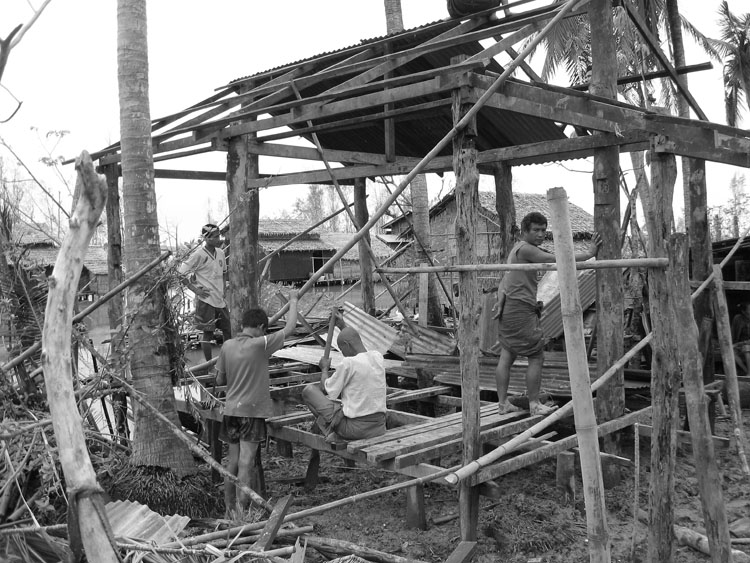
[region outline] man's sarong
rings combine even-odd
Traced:
[[[542,351],[544,346],[544,340],[539,318],[535,306],[512,298],[507,298],[504,305],[499,330],[499,342],[502,347],[518,355],[527,357],[536,355]]]

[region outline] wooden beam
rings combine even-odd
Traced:
[[[226,182],[227,178],[226,172],[199,171],[183,170],[159,169],[154,169],[154,177],[160,179],[196,180],[200,180],[219,181]]]

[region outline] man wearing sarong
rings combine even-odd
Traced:
[[[537,290],[538,282],[536,270],[512,270],[505,273],[498,295],[497,316],[500,320],[499,342],[502,349],[496,372],[496,381],[500,414],[522,410],[509,402],[507,395],[511,368],[517,356],[526,356],[528,360],[526,380],[530,414],[546,416],[558,407],[544,405],[539,400],[543,359],[544,340],[540,322],[541,312],[541,303],[537,301]],[[555,262],[555,256],[539,247],[545,239],[548,223],[545,216],[537,212],[532,212],[522,218],[520,240],[510,251],[507,264],[518,264]],[[587,252],[575,254],[576,261],[584,261],[596,256],[602,241],[599,233],[594,233]]]

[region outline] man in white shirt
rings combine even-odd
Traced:
[[[228,308],[224,296],[224,289],[226,280],[227,264],[225,254],[220,247],[221,239],[220,229],[215,224],[207,224],[202,227],[201,234],[205,244],[197,248],[179,268],[179,272],[183,277],[183,283],[195,294],[196,300],[195,304],[194,323],[197,329],[204,331],[201,345],[206,361],[212,360],[211,342],[214,338],[214,332],[215,328],[221,329],[224,341],[231,339],[231,326]]]
[[[313,383],[305,387],[302,394],[302,399],[316,417],[316,422],[323,432],[327,442],[368,438],[384,434],[386,430],[386,381],[383,355],[379,352],[366,350],[357,331],[349,326],[341,330],[337,341],[339,349],[344,357],[341,363],[329,377],[325,369],[322,373],[320,383]]]

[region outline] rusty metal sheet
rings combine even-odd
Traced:
[[[158,545],[174,541],[189,523],[190,517],[178,515],[164,516],[153,511],[148,506],[132,501],[117,501],[108,503],[105,507],[115,538],[122,541],[130,540]]]
[[[556,338],[563,334],[563,327],[559,286],[557,282],[557,272],[548,272],[540,285],[538,298],[545,302],[541,320],[542,329],[545,338],[552,339]],[[596,275],[595,270],[580,270],[578,274],[578,286],[582,311],[586,311],[596,300]]]
[[[359,332],[367,349],[388,350],[403,358],[408,354],[415,353],[445,355],[453,354],[456,349],[456,343],[453,337],[425,327],[420,327],[415,325],[417,334],[413,335],[404,328],[398,331],[394,328],[373,317],[349,302],[344,302],[344,321]]]
[[[320,360],[323,356],[324,351],[323,347],[317,346],[310,346],[299,345],[292,347],[284,348],[274,353],[272,357],[294,360],[304,362],[316,366],[318,365]],[[330,354],[331,368],[336,369],[340,363],[343,357],[341,353],[335,349],[331,349]],[[401,367],[403,362],[400,360],[385,359],[384,366],[387,372]]]

